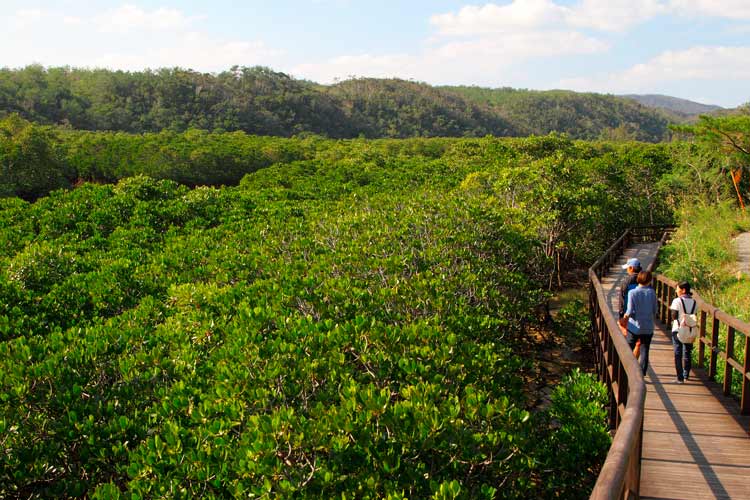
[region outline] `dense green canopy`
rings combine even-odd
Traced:
[[[606,391],[589,377],[577,372],[555,387],[547,407],[539,408],[535,386],[546,378],[528,345],[552,286],[561,278],[560,261],[573,268],[598,256],[623,227],[669,214],[663,197],[641,182],[645,171],[658,174],[671,168],[665,145],[574,142],[566,137],[374,140],[288,139],[192,131],[138,135],[110,132],[67,132],[53,149],[80,174],[111,176],[115,183],[86,183],[27,202],[15,197],[0,198],[0,492],[2,498],[232,498],[264,495],[273,498],[586,498],[610,442],[604,409]],[[555,337],[587,339],[587,314],[579,306]],[[193,188],[169,180],[225,179],[244,175],[237,186]],[[50,130],[11,117],[6,124],[13,145],[17,134],[42,134]]]

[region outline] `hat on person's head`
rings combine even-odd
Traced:
[[[622,269],[626,269],[630,267],[636,268],[640,268],[642,266],[641,265],[640,261],[636,258],[631,258],[627,260],[626,264],[622,265]]]

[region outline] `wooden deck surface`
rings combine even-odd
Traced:
[[[650,352],[650,365],[646,378],[647,389],[641,472],[641,499],[750,499],[750,416],[739,416],[739,405],[735,400],[723,396],[720,385],[707,379],[705,370],[693,368],[690,380],[683,384],[677,384],[672,345],[667,331],[657,322],[660,329],[655,333]],[[641,244],[628,249],[618,264],[602,281],[614,311],[617,315],[619,287],[627,273],[618,266],[631,257],[639,257],[644,268],[652,261],[657,244]]]

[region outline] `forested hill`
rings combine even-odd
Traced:
[[[589,93],[579,93],[563,90],[539,91],[504,88],[493,89],[471,86],[442,87],[463,96],[477,104],[484,105],[511,122],[520,131],[521,135],[542,135],[555,131],[564,132],[575,138],[586,139],[635,139],[645,141],[659,141],[667,137],[668,118],[656,111],[643,106],[631,100],[609,95]]]
[[[324,87],[323,91],[337,99],[357,129],[367,137],[398,137],[441,136],[449,137],[494,135],[499,136],[515,136],[530,135],[489,108],[475,103],[458,94],[422,83],[393,79],[360,78],[350,80],[328,87]]]
[[[667,137],[667,118],[630,100],[609,96],[558,91],[542,92],[466,87],[438,87],[403,80],[358,78],[328,86],[293,78],[267,68],[233,68],[215,75],[180,69],[166,69],[131,72],[30,66],[21,69],[0,69],[0,117],[14,112],[37,123],[70,125],[74,129],[123,131],[139,133],[165,130],[182,131],[191,128],[221,131],[241,130],[251,134],[285,136],[313,133],[335,138],[369,137],[494,136],[544,135],[555,130],[579,139],[620,138],[659,141]]]

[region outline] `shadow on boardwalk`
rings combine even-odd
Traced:
[[[646,379],[647,390],[641,471],[641,499],[700,499],[715,498],[750,499],[750,438],[747,430],[750,423],[750,417],[740,416],[738,402],[724,396],[718,384],[708,379],[703,369],[694,369],[690,381],[677,385],[673,350],[669,334],[660,326],[654,337],[651,348],[649,369]],[[616,315],[619,304],[619,286],[627,274],[617,265],[603,281],[611,307]],[[627,258],[638,257],[645,268],[653,258],[656,247],[652,244],[642,244],[628,249],[618,264],[624,263]]]

